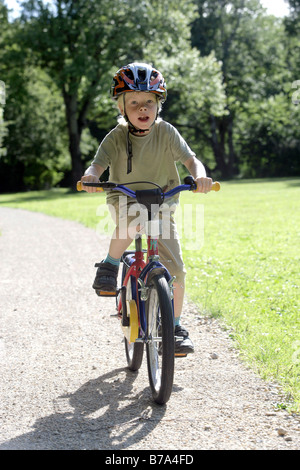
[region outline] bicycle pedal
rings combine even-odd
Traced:
[[[175,351],[175,357],[186,357],[187,355],[187,353],[176,353]]]
[[[116,297],[117,293],[115,290],[115,292],[111,292],[107,291],[96,290],[96,292],[98,296],[109,297]]]

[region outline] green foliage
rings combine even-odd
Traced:
[[[7,97],[5,109],[5,114],[7,121],[8,134],[5,139],[7,152],[1,161],[1,172],[8,172],[6,180],[1,182],[2,189],[11,190],[19,186],[29,189],[40,189],[44,187],[51,187],[59,182],[70,165],[66,135],[61,131],[65,126],[63,105],[61,97],[51,79],[43,72],[35,67],[26,67],[23,71],[22,77],[14,81],[14,70],[8,75]],[[22,182],[15,180],[16,174],[22,175]],[[20,94],[22,98],[18,99]]]
[[[258,0],[210,1],[199,0],[195,2],[198,8],[198,15],[192,26],[192,42],[205,56],[213,51],[222,64],[222,71],[227,99],[227,109],[229,114],[219,119],[214,116],[210,118],[212,133],[210,137],[206,130],[206,136],[212,139],[216,166],[223,177],[230,177],[234,175],[261,176],[270,176],[299,174],[296,155],[300,147],[299,132],[295,106],[291,103],[290,91],[292,83],[299,72],[299,68],[295,67],[299,56],[299,44],[293,43],[294,39],[288,38],[282,21],[266,15]],[[280,130],[278,124],[280,120],[282,124]],[[292,141],[287,137],[292,134]],[[284,165],[284,158],[288,164]]]
[[[6,149],[3,145],[3,141],[6,134],[7,136],[7,126],[5,122],[4,121],[4,108],[3,110],[5,103],[5,83],[0,81],[0,158],[6,155]]]
[[[50,6],[34,0],[22,2],[23,12],[20,28],[16,37],[24,47],[32,64],[46,71],[63,95],[66,112],[68,132],[73,174],[73,184],[81,176],[83,169],[80,144],[83,130],[88,122],[98,123],[103,113],[102,98],[109,88],[113,72],[126,62],[134,60],[147,60],[156,64],[164,62],[170,56],[180,55],[187,62],[188,57],[201,64],[201,60],[190,49],[190,31],[189,24],[194,17],[193,1],[186,1],[184,6],[171,0],[163,2],[154,1],[120,0],[113,3],[109,0],[95,1],[56,1]],[[218,99],[216,95],[214,105],[217,106]],[[112,110],[107,121],[111,122]],[[186,77],[190,76],[186,66]],[[211,74],[211,80],[216,81]],[[29,56],[30,51],[34,54]]]
[[[6,86],[0,75],[0,158],[6,155],[6,149],[4,146],[4,138],[7,134],[7,124],[4,120],[4,109],[6,101]],[[5,36],[6,29],[8,25],[8,19],[7,10],[2,1],[0,1],[0,23],[3,29],[2,36]],[[2,46],[2,41],[0,36],[0,49]]]
[[[9,22],[3,0],[0,0],[0,80],[6,84],[6,103],[0,114],[1,155],[0,170],[9,176],[2,190],[44,187],[59,183],[69,185],[76,182],[93,156],[99,142],[116,123],[117,110],[108,95],[112,75],[122,64],[135,60],[147,61],[161,69],[167,81],[169,94],[161,116],[177,127],[214,177],[299,175],[298,155],[300,150],[299,121],[299,106],[293,103],[293,83],[300,79],[299,44],[299,2],[291,0],[291,15],[283,20],[268,16],[258,0],[210,0],[161,1],[155,0],[90,0],[22,1],[22,16]]]
[[[298,157],[300,150],[299,108],[292,103],[290,97],[283,93],[279,93],[259,102],[250,99],[239,115],[239,120],[237,127],[240,137],[240,150],[242,157],[242,162],[240,168],[241,172],[248,177],[256,177],[298,175],[300,174],[300,162]]]
[[[180,52],[174,57],[167,58],[160,62],[162,70],[173,70],[168,79],[168,101],[163,116],[177,127],[203,162],[209,166],[211,162],[211,145],[209,139],[209,125],[208,116],[212,114],[219,117],[228,113],[226,109],[226,97],[224,84],[222,82],[221,64],[215,57],[214,53],[202,58],[196,48],[189,51],[185,50]]]

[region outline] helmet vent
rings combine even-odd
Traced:
[[[139,69],[138,72],[138,76],[139,80],[144,81],[146,80],[146,70],[144,69]]]
[[[129,78],[127,79],[134,80],[134,75],[132,71],[133,70],[128,69],[124,71],[126,76]]]

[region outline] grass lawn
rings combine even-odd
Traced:
[[[183,233],[182,243],[187,272],[187,293],[204,314],[218,317],[230,333],[244,360],[267,380],[275,380],[283,386],[286,395],[277,406],[284,407],[300,412],[300,323],[299,316],[300,200],[300,179],[238,181],[222,183],[221,192],[202,195],[187,193],[181,194],[181,207],[199,204],[204,206],[204,243],[199,244],[200,248],[192,251],[188,248],[189,232]],[[89,195],[85,193],[73,194],[63,189],[15,194],[0,195],[0,204],[37,211],[64,218],[75,220],[93,229],[100,223],[98,206],[106,203],[104,194]]]

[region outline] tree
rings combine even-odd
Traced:
[[[267,16],[259,1],[255,0],[212,0],[208,2],[201,0],[197,0],[198,16],[194,22],[192,28],[193,45],[197,47],[204,56],[214,51],[217,58],[222,64],[222,72],[227,98],[227,106],[228,114],[218,117],[213,114],[209,116],[210,132],[206,137],[210,139],[216,162],[216,168],[223,178],[229,178],[239,173],[243,157],[239,156],[241,135],[237,132],[240,124],[240,116],[246,117],[248,100],[252,102],[252,111],[254,103],[259,103],[278,93],[287,93],[283,86],[290,77],[290,73],[286,65],[286,58],[284,50],[283,31],[281,24],[276,18]]]
[[[298,176],[300,173],[300,162],[299,157],[300,145],[299,116],[299,109],[291,101],[286,93],[278,93],[262,101],[256,102],[250,99],[245,107],[245,111],[239,113],[238,131],[240,135],[240,141],[238,147],[240,152],[243,157],[240,163],[240,170],[245,177],[269,177]]]
[[[23,45],[15,40],[21,26],[18,21],[10,22],[2,22],[2,28],[0,34],[0,79],[5,85],[5,104],[4,108],[5,132],[3,142],[6,150],[1,149],[0,170],[2,177],[0,184],[2,191],[14,191],[28,189],[40,189],[53,186],[62,179],[69,164],[66,136],[64,132],[65,128],[63,101],[56,86],[48,75],[38,67],[29,64],[26,56],[23,52]]]
[[[30,0],[22,3],[23,9],[22,21],[23,27],[19,34],[19,40],[31,54],[33,63],[43,69],[51,77],[62,94],[65,108],[72,168],[72,185],[75,186],[83,171],[82,158],[80,145],[83,130],[87,123],[88,114],[97,98],[103,95],[110,83],[112,75],[119,66],[128,61],[148,57],[155,51],[155,57],[170,51],[175,52],[177,43],[185,36],[190,16],[188,7],[191,2],[186,2],[182,7],[175,1],[168,0],[163,2],[146,0],[142,1],[134,0],[89,0],[56,0],[51,7],[38,0]]]
[[[288,63],[289,67],[293,72],[297,79],[300,79],[300,46],[299,42],[300,30],[300,0],[287,0],[287,3],[289,3],[290,11],[290,15],[284,19],[284,24],[287,35],[288,40],[286,44],[287,52],[289,59]]]
[[[162,70],[172,70],[168,82],[168,99],[166,107],[163,113],[164,118],[176,126],[199,157],[206,167],[207,171],[211,174],[212,170],[215,166],[215,160],[211,150],[211,140],[209,137],[209,116],[213,115],[220,118],[227,114],[226,108],[226,97],[225,90],[222,80],[221,64],[212,53],[205,57],[201,57],[199,53],[196,49],[188,50],[185,48],[173,56],[164,59],[161,63]]]
[[[5,136],[7,132],[6,124],[4,121],[4,116],[5,96],[5,83],[2,81],[0,81],[0,157],[6,154],[6,150],[3,146],[4,135]]]
[[[7,125],[4,120],[4,108],[6,101],[6,88],[5,83],[0,74],[0,158],[6,154],[6,149],[3,145],[4,138],[7,133]],[[0,5],[0,18],[3,30],[2,34],[3,36],[8,25],[8,12],[6,7],[1,0]],[[4,44],[0,37],[0,47]]]

